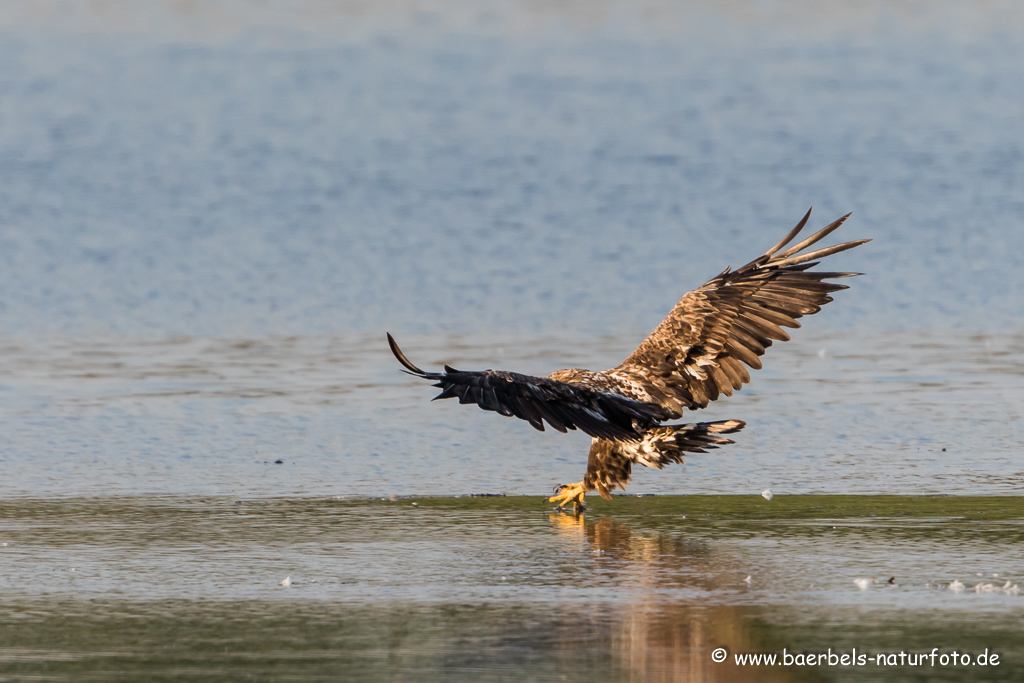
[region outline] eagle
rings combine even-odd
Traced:
[[[798,318],[818,312],[833,299],[829,294],[849,287],[828,281],[861,274],[812,270],[824,258],[871,241],[862,239],[807,251],[846,222],[849,213],[790,247],[810,219],[810,210],[784,238],[759,257],[736,270],[728,268],[698,288],[684,295],[660,324],[622,364],[608,370],[563,369],[541,377],[500,370],[464,371],[445,365],[442,372],[427,372],[415,366],[403,353],[390,333],[386,334],[391,351],[408,374],[431,381],[442,390],[435,399],[457,398],[459,402],[527,421],[542,432],[546,424],[561,432],[578,429],[592,437],[586,472],[581,482],[555,486],[555,495],[547,499],[561,508],[571,503],[575,512],[585,510],[585,494],[595,490],[606,500],[616,488],[626,489],[634,464],[660,469],[669,464],[682,462],[684,453],[698,453],[734,442],[722,435],[735,433],[747,426],[741,420],[664,424],[741,389],[750,379],[749,370],[763,367],[760,358],[773,343],[791,338],[783,328],[799,328]]]

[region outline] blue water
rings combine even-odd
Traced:
[[[1024,245],[1024,154],[1022,137],[1024,46],[1012,22],[1024,24],[1020,9],[954,11],[939,5],[916,18],[872,9],[805,18],[807,32],[789,29],[786,14],[746,17],[704,9],[687,22],[586,26],[584,18],[528,35],[480,20],[456,2],[439,26],[404,27],[401,10],[364,8],[385,24],[332,37],[311,18],[293,35],[264,40],[253,29],[188,40],[188,23],[219,18],[218,3],[177,17],[170,2],[113,12],[176,23],[178,28],[137,32],[66,27],[60,18],[7,28],[0,49],[0,225],[3,229],[0,328],[7,334],[184,334],[210,337],[349,332],[483,332],[497,330],[644,334],[684,292],[730,264],[739,265],[771,244],[813,204],[819,225],[851,210],[855,216],[839,236],[875,238],[871,245],[834,259],[835,266],[868,272],[834,309],[813,322],[817,329],[963,328],[990,332],[1018,325],[1024,310],[1024,282],[1015,262]],[[532,15],[529,9],[497,2],[507,21]]]
[[[513,3],[441,3],[419,11],[378,3],[268,3],[237,11],[224,2],[54,5],[12,1],[0,13],[0,492],[8,496],[166,492],[262,495],[454,494],[476,491],[540,494],[581,475],[587,439],[535,433],[526,424],[427,400],[432,391],[400,373],[382,343],[386,329],[424,366],[500,367],[540,374],[565,366],[608,368],[626,356],[686,290],[768,248],[813,204],[815,227],[853,210],[837,239],[873,237],[871,244],[830,259],[830,267],[865,272],[788,344],[773,350],[751,386],[705,415],[749,421],[738,445],[663,473],[639,473],[631,492],[715,492],[1012,493],[1024,486],[1019,464],[1024,279],[1017,263],[1024,246],[1023,11],[1011,3],[975,6],[892,4],[822,9],[799,3],[684,7],[615,3],[545,8]]]
[[[0,678],[187,680],[701,681],[1020,680],[1020,496],[1024,490],[1024,274],[1024,9],[1019,3],[598,0],[539,3],[493,0],[360,1],[4,0],[0,19]],[[829,259],[829,268],[865,273],[789,341],[772,348],[748,388],[693,417],[747,421],[735,444],[660,471],[637,469],[629,493],[710,495],[596,500],[584,516],[553,514],[542,496],[584,474],[587,437],[535,432],[525,423],[430,398],[436,390],[400,372],[383,339],[389,330],[422,367],[504,368],[541,375],[563,367],[609,368],[622,360],[686,291],[771,246],[813,205],[812,227],[854,211],[834,240],[873,237],[872,243]],[[997,668],[739,668],[710,661],[716,646],[731,652],[995,650],[1005,662]],[[421,498],[472,493],[509,494],[509,498]]]

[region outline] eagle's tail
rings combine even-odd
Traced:
[[[642,440],[634,442],[612,441],[597,438],[593,439],[589,455],[586,475],[581,485],[587,491],[596,489],[603,498],[609,499],[614,488],[624,488],[630,480],[633,463],[638,463],[648,467],[660,469],[667,464],[682,463],[684,453],[703,453],[720,446],[735,443],[722,435],[737,432],[746,426],[744,422],[737,420],[659,426],[645,431]]]
[[[737,420],[726,420],[676,425],[665,425],[646,431],[643,440],[638,446],[636,462],[645,466],[661,469],[665,464],[682,463],[684,453],[704,453],[712,449],[735,442],[721,435],[738,432],[746,426],[745,422]]]

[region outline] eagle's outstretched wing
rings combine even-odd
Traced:
[[[680,415],[684,409],[704,408],[721,394],[729,396],[750,380],[746,365],[757,370],[762,366],[759,358],[774,340],[789,340],[783,327],[799,328],[798,318],[818,312],[823,305],[831,301],[830,293],[848,287],[824,280],[853,276],[859,273],[810,271],[818,259],[853,248],[871,240],[862,239],[808,252],[801,253],[837,229],[850,214],[846,215],[794,246],[784,249],[806,225],[810,215],[810,210],[794,229],[762,256],[734,271],[728,269],[699,288],[684,295],[665,319],[620,366],[600,373],[638,400],[658,403]]]
[[[544,420],[558,431],[565,432],[577,428],[593,437],[621,441],[634,441],[640,439],[643,431],[674,415],[658,403],[647,403],[614,393],[608,393],[579,384],[572,384],[551,379],[495,370],[463,371],[446,366],[443,373],[423,371],[409,361],[389,333],[387,337],[392,352],[409,374],[433,381],[443,390],[435,399],[458,397],[460,403],[476,403],[483,409],[526,420],[538,430],[544,431]]]

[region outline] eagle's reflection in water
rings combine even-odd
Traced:
[[[741,600],[746,589],[743,559],[703,538],[692,538],[631,526],[628,522],[608,517],[592,520],[585,515],[552,514],[549,521],[564,541],[592,556],[594,564],[585,571],[592,580],[604,584],[609,592],[609,602],[591,611],[590,636],[605,640],[615,667],[626,680],[650,683],[716,681],[821,681],[819,672],[805,667],[737,666],[732,658],[735,653],[780,652],[786,646],[793,652],[793,644],[773,635],[770,625],[758,619],[758,609]],[[725,662],[714,662],[711,655],[719,647],[728,653]],[[568,648],[578,645],[578,634],[568,633],[565,643]]]

